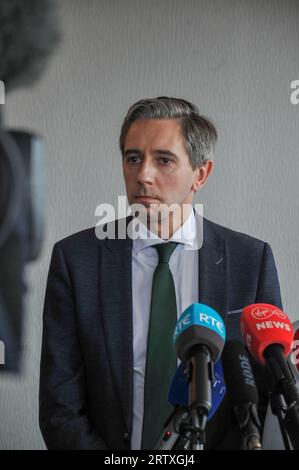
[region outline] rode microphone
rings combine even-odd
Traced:
[[[214,364],[219,358],[223,349],[225,338],[225,326],[221,317],[215,310],[206,305],[198,303],[190,305],[182,314],[177,323],[174,335],[174,342],[176,353],[180,360],[186,363],[186,370],[189,387],[189,401],[188,405],[191,415],[191,420],[192,440],[191,447],[193,450],[202,448],[205,439],[204,432],[208,416],[212,408],[212,384],[214,380]]]
[[[258,394],[253,373],[245,347],[240,341],[235,340],[231,340],[226,343],[222,356],[223,368],[225,381],[227,388],[228,397],[232,406],[241,432],[243,437],[243,450],[261,450],[261,438],[260,433],[261,425],[259,419],[257,410],[258,404]]]
[[[299,449],[299,395],[296,386],[296,381],[293,370],[287,360],[292,348],[294,334],[292,325],[286,314],[279,308],[270,304],[260,303],[258,304],[252,304],[244,308],[241,317],[241,329],[244,340],[250,352],[257,361],[266,366],[270,372],[272,383],[270,386],[270,399],[272,410],[279,418],[281,427],[285,428],[292,443],[294,449]],[[276,409],[273,409],[273,401],[275,402]]]

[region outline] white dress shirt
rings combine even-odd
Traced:
[[[170,258],[169,265],[174,281],[176,294],[177,312],[178,317],[190,304],[198,302],[198,248],[196,238],[196,222],[193,209],[186,221],[173,235],[169,240],[163,240],[148,230],[144,225],[140,224],[138,230],[140,237],[133,240],[132,266],[133,323],[133,344],[134,366],[133,414],[131,445],[133,450],[139,450],[141,446],[144,402],[144,384],[148,333],[150,314],[151,292],[153,275],[158,262],[158,255],[156,249],[152,246],[158,243],[164,243],[175,240],[178,244]]]

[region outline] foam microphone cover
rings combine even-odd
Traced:
[[[204,345],[210,350],[212,362],[216,362],[219,358],[222,352],[224,345],[226,332],[224,323],[220,315],[213,309],[204,304],[196,303],[189,306],[181,315],[178,320],[174,335],[174,343],[177,356],[183,361],[187,360],[194,346],[200,345]]]
[[[62,37],[58,23],[58,3],[51,0],[32,0],[28,1],[20,0],[1,0],[0,5],[0,78],[4,83],[7,91],[20,86],[24,86],[33,85],[43,72],[50,57],[58,45]]]
[[[264,365],[265,365],[264,351],[269,346],[275,344],[282,346],[286,358],[290,354],[294,335],[292,325],[286,314],[280,309],[274,305],[263,303],[259,303],[257,304],[252,304],[244,308],[240,320],[241,330],[246,346],[254,358]]]
[[[231,402],[235,406],[241,406],[250,403],[258,404],[258,393],[255,382],[248,355],[244,345],[239,341],[235,340],[229,340],[226,344],[223,351],[222,358],[223,369],[226,387],[227,387],[227,392]]]

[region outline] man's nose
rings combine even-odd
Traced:
[[[155,169],[153,164],[151,161],[144,159],[141,165],[140,164],[137,180],[141,183],[151,183],[154,181],[155,173]]]

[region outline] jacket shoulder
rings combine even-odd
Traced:
[[[54,244],[54,248],[60,248],[64,251],[72,251],[76,249],[84,248],[90,251],[91,250],[100,246],[106,243],[108,238],[109,238],[109,234],[114,238],[116,243],[118,243],[118,232],[123,233],[127,225],[130,220],[130,217],[114,220],[107,223],[95,226],[79,231],[64,238],[58,241]]]
[[[69,248],[70,247],[74,247],[87,244],[89,245],[98,242],[95,232],[95,227],[90,227],[67,236],[57,241],[54,245],[54,247],[60,248],[64,250]]]
[[[230,228],[221,225],[204,218],[204,232],[212,233],[217,237],[221,239],[226,241],[231,246],[240,246],[245,248],[252,247],[263,249],[265,245],[265,241],[259,239],[248,234],[234,230]]]

